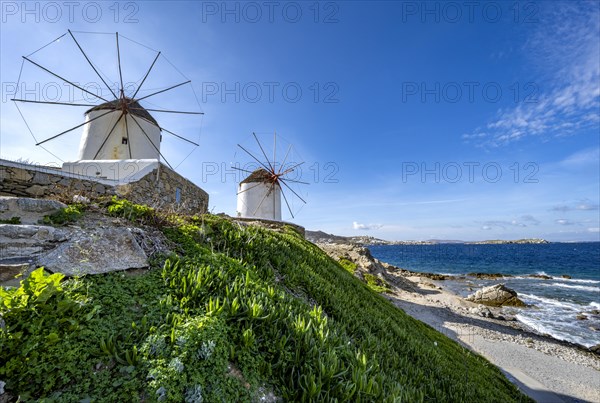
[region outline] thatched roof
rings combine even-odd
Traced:
[[[127,102],[127,108],[130,113],[145,119],[153,123],[154,125],[159,126],[157,122],[148,111],[141,106],[138,102],[133,100],[129,98],[124,98],[125,102]],[[87,114],[93,111],[104,110],[122,110],[122,101],[118,99],[98,105],[86,111],[86,115]]]
[[[262,168],[259,168],[254,171],[246,178],[242,181],[241,180],[240,184],[247,183],[270,182],[272,178],[272,177],[271,173],[266,170]]]

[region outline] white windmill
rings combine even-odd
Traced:
[[[197,147],[198,144],[162,127],[150,112],[160,114],[164,113],[173,114],[202,115],[202,112],[171,110],[161,108],[152,109],[142,106],[141,102],[149,98],[188,84],[190,80],[173,85],[167,88],[146,90],[146,95],[138,95],[162,53],[157,50],[152,63],[141,80],[136,83],[133,89],[124,85],[121,63],[121,52],[119,44],[120,35],[116,32],[116,44],[119,85],[116,91],[107,83],[108,79],[90,59],[71,30],[66,33],[49,44],[60,41],[63,36],[69,35],[91,68],[109,92],[109,96],[92,92],[75,82],[57,74],[26,56],[23,59],[73,88],[77,88],[102,103],[98,104],[67,102],[54,102],[13,98],[14,102],[71,106],[88,108],[84,115],[84,122],[36,143],[37,146],[56,139],[76,129],[83,128],[79,149],[78,161],[63,163],[62,170],[72,173],[125,182],[135,181],[146,173],[158,168],[162,159],[170,169],[174,169],[161,152],[162,132],[168,133]]]
[[[252,133],[267,163],[262,162],[245,148],[238,144],[241,149],[255,160],[260,166],[257,170],[249,171],[234,167],[234,168],[251,174],[239,183],[237,195],[237,213],[240,218],[251,218],[281,221],[282,217],[281,203],[282,197],[293,219],[294,215],[283,187],[285,187],[304,203],[306,202],[287,182],[303,184],[309,183],[285,177],[305,162],[293,163],[290,167],[286,167],[286,162],[291,149],[290,145],[281,164],[276,163],[276,134],[274,140],[273,162],[269,160],[257,136]],[[279,165],[279,169],[275,168]]]

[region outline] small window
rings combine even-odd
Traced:
[[[127,137],[123,137],[122,140],[122,144],[124,145],[128,144],[128,139]]]
[[[176,199],[176,203],[180,203],[181,201],[181,190],[178,186],[176,189],[176,193],[175,197]]]

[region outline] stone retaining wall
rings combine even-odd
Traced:
[[[162,164],[136,182],[124,184],[114,180],[95,178],[62,171],[58,168],[41,166],[4,160],[0,160],[0,196],[15,196],[39,198],[55,198],[66,201],[70,201],[75,194],[93,199],[102,196],[118,195],[126,198],[135,203],[144,204],[160,209],[168,209],[187,214],[200,214],[208,211],[208,194],[193,183]]]
[[[122,185],[116,187],[118,194],[135,203],[146,204],[158,209],[167,209],[188,214],[199,214],[208,212],[208,203],[209,197],[207,193],[193,183],[162,164],[160,164],[159,168],[147,174],[138,181]]]

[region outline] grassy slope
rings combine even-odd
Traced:
[[[59,282],[57,278],[32,280],[20,291],[27,299],[3,292],[0,308],[8,329],[0,333],[0,377],[10,394],[33,398],[50,397],[63,401],[78,401],[89,397],[90,401],[241,401],[255,399],[269,389],[286,400],[393,401],[528,401],[487,360],[473,354],[426,325],[406,315],[334,262],[314,245],[303,240],[291,230],[284,234],[253,227],[242,228],[224,219],[207,216],[163,228],[166,235],[181,246],[180,257],[171,256],[162,267],[138,276],[115,273]],[[143,210],[134,216],[140,219],[153,213]],[[125,213],[122,204],[112,210],[113,214]]]

